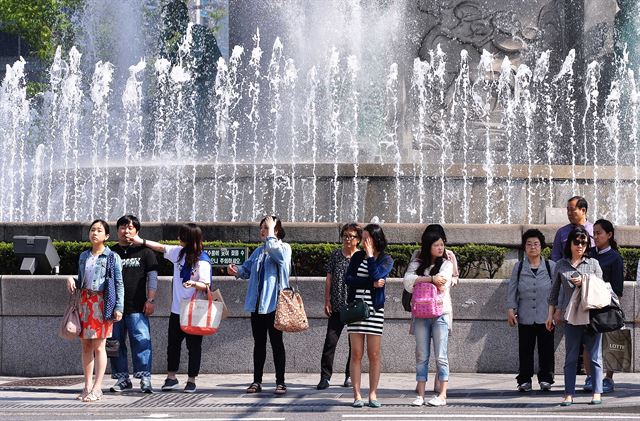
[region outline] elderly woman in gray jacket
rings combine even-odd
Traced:
[[[522,235],[522,247],[525,253],[524,259],[514,266],[509,283],[507,298],[507,319],[509,326],[518,326],[519,372],[516,378],[517,388],[520,392],[529,392],[532,388],[532,379],[534,367],[534,350],[537,342],[538,351],[539,369],[537,374],[540,390],[549,391],[554,381],[554,332],[547,330],[545,324],[548,313],[547,301],[552,285],[552,276],[556,262],[545,260],[540,254],[545,245],[545,237],[538,229],[529,229]]]

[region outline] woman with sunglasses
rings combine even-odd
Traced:
[[[324,298],[324,311],[328,318],[327,330],[321,358],[321,379],[317,387],[318,391],[328,388],[333,371],[333,364],[336,346],[343,330],[344,325],[340,317],[340,311],[346,306],[348,294],[345,277],[351,258],[358,250],[358,246],[362,237],[362,227],[356,223],[347,223],[342,228],[340,234],[342,241],[342,247],[332,253],[326,267],[326,278]],[[346,362],[344,387],[351,386],[349,357]],[[349,355],[351,351],[350,340],[349,342]]]
[[[555,324],[559,324],[571,299],[574,290],[581,287],[585,275],[593,274],[602,279],[602,271],[597,260],[586,255],[589,246],[590,238],[588,233],[582,226],[571,231],[564,249],[564,257],[557,262],[553,278],[553,284],[549,298],[548,316],[546,322],[547,329],[552,330]],[[589,331],[586,325],[574,325],[567,322],[565,326],[565,357],[564,372],[565,394],[562,406],[572,405],[575,391],[577,363],[581,343],[590,354],[591,371],[593,378],[593,395],[590,404],[595,405],[601,404],[602,382],[603,378],[602,361],[602,334]]]

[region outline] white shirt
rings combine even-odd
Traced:
[[[184,299],[191,299],[196,290],[192,287],[187,289],[183,285],[183,280],[180,275],[181,270],[184,265],[184,257],[179,259],[180,252],[183,247],[179,246],[174,246],[166,245],[165,250],[164,257],[174,264],[171,313],[180,314],[180,301]],[[190,280],[202,282],[206,284],[210,284],[211,274],[211,264],[205,261],[199,261],[196,268],[192,268]]]
[[[90,254],[85,263],[85,267],[83,279],[83,288],[90,289],[94,278],[95,266],[97,262],[98,257],[90,253]]]

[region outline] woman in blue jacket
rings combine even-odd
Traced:
[[[266,359],[266,342],[268,334],[271,343],[276,375],[276,394],[285,394],[287,390],[285,383],[285,366],[286,360],[283,333],[274,327],[275,313],[279,290],[289,287],[289,273],[291,265],[291,247],[281,240],[285,237],[285,232],[279,219],[274,216],[268,216],[260,222],[260,237],[264,243],[253,252],[241,267],[232,264],[228,266],[228,273],[235,277],[249,280],[244,309],[251,314],[251,325],[254,342],[253,358],[254,362],[254,376],[253,383],[246,389],[247,393],[261,393],[264,364]]]
[[[364,229],[362,240],[363,250],[357,252],[352,256],[345,279],[349,289],[348,296],[349,303],[359,298],[364,300],[369,307],[370,315],[367,319],[351,323],[347,325],[351,343],[351,355],[350,366],[354,398],[353,407],[363,407],[365,403],[362,399],[360,390],[361,378],[361,362],[364,352],[365,337],[366,339],[370,370],[369,377],[369,406],[378,409],[381,405],[377,398],[377,390],[381,368],[381,338],[384,322],[385,282],[393,267],[392,257],[384,252],[387,242],[382,228],[376,224],[369,224]]]

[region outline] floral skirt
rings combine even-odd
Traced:
[[[111,338],[113,322],[103,320],[103,309],[104,307],[103,292],[98,292],[82,289],[79,311],[82,329],[80,339],[98,339]]]

